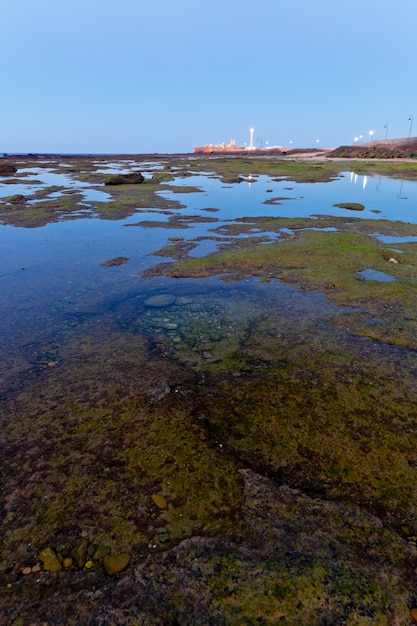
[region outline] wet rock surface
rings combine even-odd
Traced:
[[[368,239],[375,223],[321,217],[314,220],[324,231],[304,234],[307,221],[264,218],[224,222],[215,234],[231,257],[223,256],[220,266],[211,257],[201,274],[211,276],[220,269],[226,281],[200,282],[197,288],[171,275],[172,265],[160,269],[145,295],[135,284],[123,298],[101,291],[96,301],[90,284],[56,306],[56,324],[51,342],[37,336],[21,342],[12,359],[0,361],[1,446],[0,625],[104,624],[350,624],[408,625],[414,618],[417,602],[417,497],[414,472],[417,466],[415,352],[404,345],[414,345],[413,291],[414,259],[413,244],[401,244],[395,253]],[[138,193],[112,188],[115,207],[93,205],[111,217],[152,205],[148,178]],[[46,222],[70,214],[81,198],[73,193],[65,198],[38,198]],[[351,278],[359,255],[371,267],[395,273],[396,280],[387,286]],[[84,161],[71,162],[76,174],[102,185],[106,175]],[[266,231],[278,233],[279,247],[266,250],[262,236],[247,243],[238,237]],[[379,221],[380,232],[413,235],[414,225]],[[121,273],[97,269],[102,253],[89,261],[104,278]],[[336,170],[326,165],[317,174],[327,180]],[[348,310],[338,308],[315,288],[339,303],[350,303]],[[193,225],[192,219],[172,221],[171,227]],[[298,288],[299,292],[276,280],[279,275]],[[40,216],[30,209],[25,226]],[[184,273],[194,275],[196,259]],[[343,230],[329,237],[324,228]],[[160,198],[162,212],[169,200]],[[28,210],[18,206],[10,215]]]

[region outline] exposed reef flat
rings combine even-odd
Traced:
[[[104,279],[129,267],[132,282],[150,283],[146,293],[134,288],[122,297],[105,288],[98,296],[89,286],[74,293],[53,342],[43,343],[35,336],[10,361],[0,360],[1,461],[0,625],[245,624],[392,626],[412,625],[417,605],[417,468],[416,242],[384,243],[382,237],[417,237],[417,225],[399,221],[361,219],[359,207],[340,198],[344,216],[283,217],[270,216],[282,198],[278,194],[262,216],[220,220],[217,212],[184,214],[187,194],[201,192],[194,176],[205,173],[225,183],[264,174],[290,183],[336,181],[346,167],[339,162],[244,158],[197,158],[175,154],[137,157],[13,158],[3,180],[11,191],[0,203],[1,219],[7,225],[25,229],[73,219],[117,220],[133,216],[124,232],[150,237],[158,228],[166,237],[166,245],[154,247],[155,264],[141,271],[134,256],[102,255],[95,263]],[[352,171],[417,180],[417,163],[351,163]],[[86,190],[101,192],[116,167],[143,172],[143,182],[105,186],[106,200],[85,196]],[[36,185],[43,171],[71,177],[68,183]],[[203,243],[215,244],[215,253],[190,256]],[[208,230],[203,237],[192,229],[204,223]],[[26,189],[18,193],[12,186],[27,181]]]

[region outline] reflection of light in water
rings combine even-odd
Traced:
[[[367,185],[368,178],[369,177],[365,175],[363,178],[362,188],[365,189]]]
[[[350,182],[352,182],[354,175],[353,171],[351,171],[350,174]]]
[[[354,184],[356,185],[358,177],[357,173],[356,175],[355,173],[354,180]]]
[[[252,183],[252,175],[253,174],[249,173],[248,178],[248,187],[250,187]]]

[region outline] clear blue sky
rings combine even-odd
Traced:
[[[409,136],[410,114],[414,116],[412,135],[417,136],[417,51],[416,42],[417,0],[235,0],[7,0],[0,11],[2,58],[1,83],[0,152],[101,152],[112,153],[167,152],[191,152],[194,145],[230,141],[249,142],[249,127],[254,127],[255,144],[288,145],[311,148],[319,138],[321,147],[329,147],[354,142],[354,137],[374,129],[376,138],[384,138],[387,124],[389,137]]]

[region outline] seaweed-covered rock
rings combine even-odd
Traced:
[[[0,160],[0,175],[8,175],[13,174],[17,172],[17,168],[13,165],[9,163],[2,163]]]
[[[24,203],[26,199],[24,195],[20,194],[16,194],[14,195],[5,197],[4,200],[8,203],[15,204],[19,204]]]
[[[83,540],[76,546],[71,550],[71,554],[75,562],[80,569],[84,567],[86,561],[88,545],[88,540]]]
[[[115,266],[119,266],[127,263],[129,259],[126,257],[121,256],[110,259],[109,259],[100,263],[100,266],[110,267]]]
[[[39,559],[43,562],[43,567],[45,571],[56,572],[61,571],[62,566],[56,554],[51,547],[47,547],[43,549],[39,555]]]
[[[141,184],[145,179],[141,172],[133,172],[126,174],[119,174],[108,177],[105,181],[105,185],[110,185],[133,184]]]
[[[120,572],[126,568],[129,564],[131,559],[131,555],[127,553],[121,553],[123,554],[105,556],[103,559],[103,565],[105,570],[108,575],[113,575]]]

